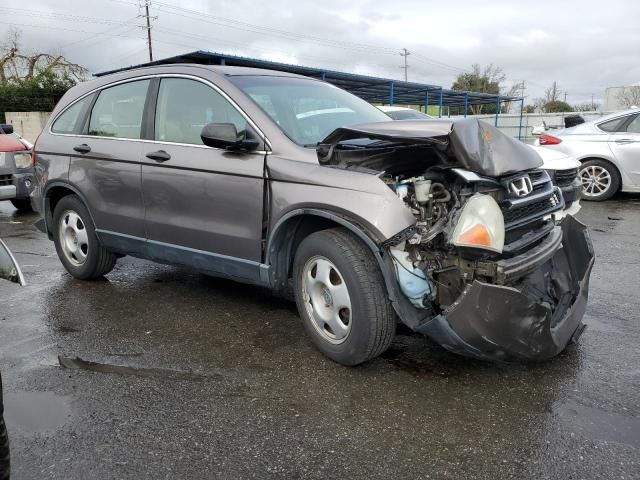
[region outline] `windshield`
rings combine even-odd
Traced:
[[[408,109],[406,110],[401,110],[389,111],[385,112],[388,116],[395,120],[407,120],[412,119],[422,120],[432,118],[427,115],[412,109]]]
[[[255,103],[265,111],[290,139],[301,145],[314,146],[337,128],[356,124],[389,121],[389,117],[375,107],[363,100],[330,84],[310,79],[274,76],[233,76],[229,79],[252,98]]]

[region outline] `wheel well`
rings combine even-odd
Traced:
[[[73,195],[76,193],[69,188],[62,186],[54,186],[47,191],[45,199],[44,213],[49,237],[51,238],[52,235],[51,226],[53,219],[53,214],[57,205],[61,199],[69,195]]]
[[[290,218],[280,225],[269,242],[266,253],[268,260],[272,267],[274,273],[273,280],[273,286],[278,289],[285,289],[292,272],[293,261],[298,247],[305,238],[313,233],[323,230],[334,228],[346,228],[344,225],[334,220],[317,215],[311,214],[301,214]]]

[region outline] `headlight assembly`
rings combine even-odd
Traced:
[[[503,214],[495,200],[490,196],[482,194],[475,194],[465,204],[450,238],[450,243],[457,246],[485,249],[500,253],[502,252],[504,245],[505,231]]]

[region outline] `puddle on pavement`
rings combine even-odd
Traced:
[[[55,431],[64,425],[71,413],[68,397],[59,396],[49,392],[37,392],[20,391],[8,393],[4,398],[5,418],[9,431],[16,429],[26,434],[38,434]]]
[[[599,440],[628,444],[640,448],[640,420],[629,416],[607,412],[598,408],[588,407],[572,401],[568,401],[554,407],[553,411],[572,433],[578,433]]]
[[[219,379],[223,377],[218,374],[199,374],[187,371],[153,368],[142,368],[95,362],[84,360],[78,357],[72,358],[59,356],[58,360],[61,367],[71,369],[79,369],[101,373],[127,375],[132,375],[142,377],[150,377],[174,379],[180,380],[201,381],[207,379]]]

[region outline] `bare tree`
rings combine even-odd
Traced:
[[[4,44],[0,46],[0,82],[17,82],[29,80],[42,73],[50,73],[71,78],[75,80],[83,80],[87,72],[86,68],[71,62],[61,55],[42,52],[26,52],[21,47],[21,33],[15,29],[11,29]]]
[[[545,89],[544,96],[536,99],[534,103],[539,110],[544,111],[547,104],[551,102],[555,102],[559,101],[562,94],[563,93],[556,81],[554,80],[552,84],[547,88]]]
[[[523,82],[518,82],[512,84],[510,88],[506,89],[501,88],[500,95],[506,97],[515,97],[519,95],[522,96],[523,92]],[[501,109],[501,113],[510,113],[512,106],[513,101],[506,101],[502,103]]]
[[[600,103],[590,102],[583,102],[585,103],[575,104],[573,107],[574,111],[580,112],[595,111],[600,107]]]
[[[478,64],[473,64],[471,72],[459,74],[453,84],[452,89],[456,90],[497,94],[499,93],[501,84],[506,78],[500,67],[496,67],[490,64],[483,68]],[[484,105],[480,104],[476,105],[472,104],[468,106],[472,114],[476,115],[482,113]]]
[[[640,85],[632,85],[634,86],[623,87],[621,91],[616,95],[616,98],[621,105],[626,108],[630,108],[634,106],[640,106]]]

